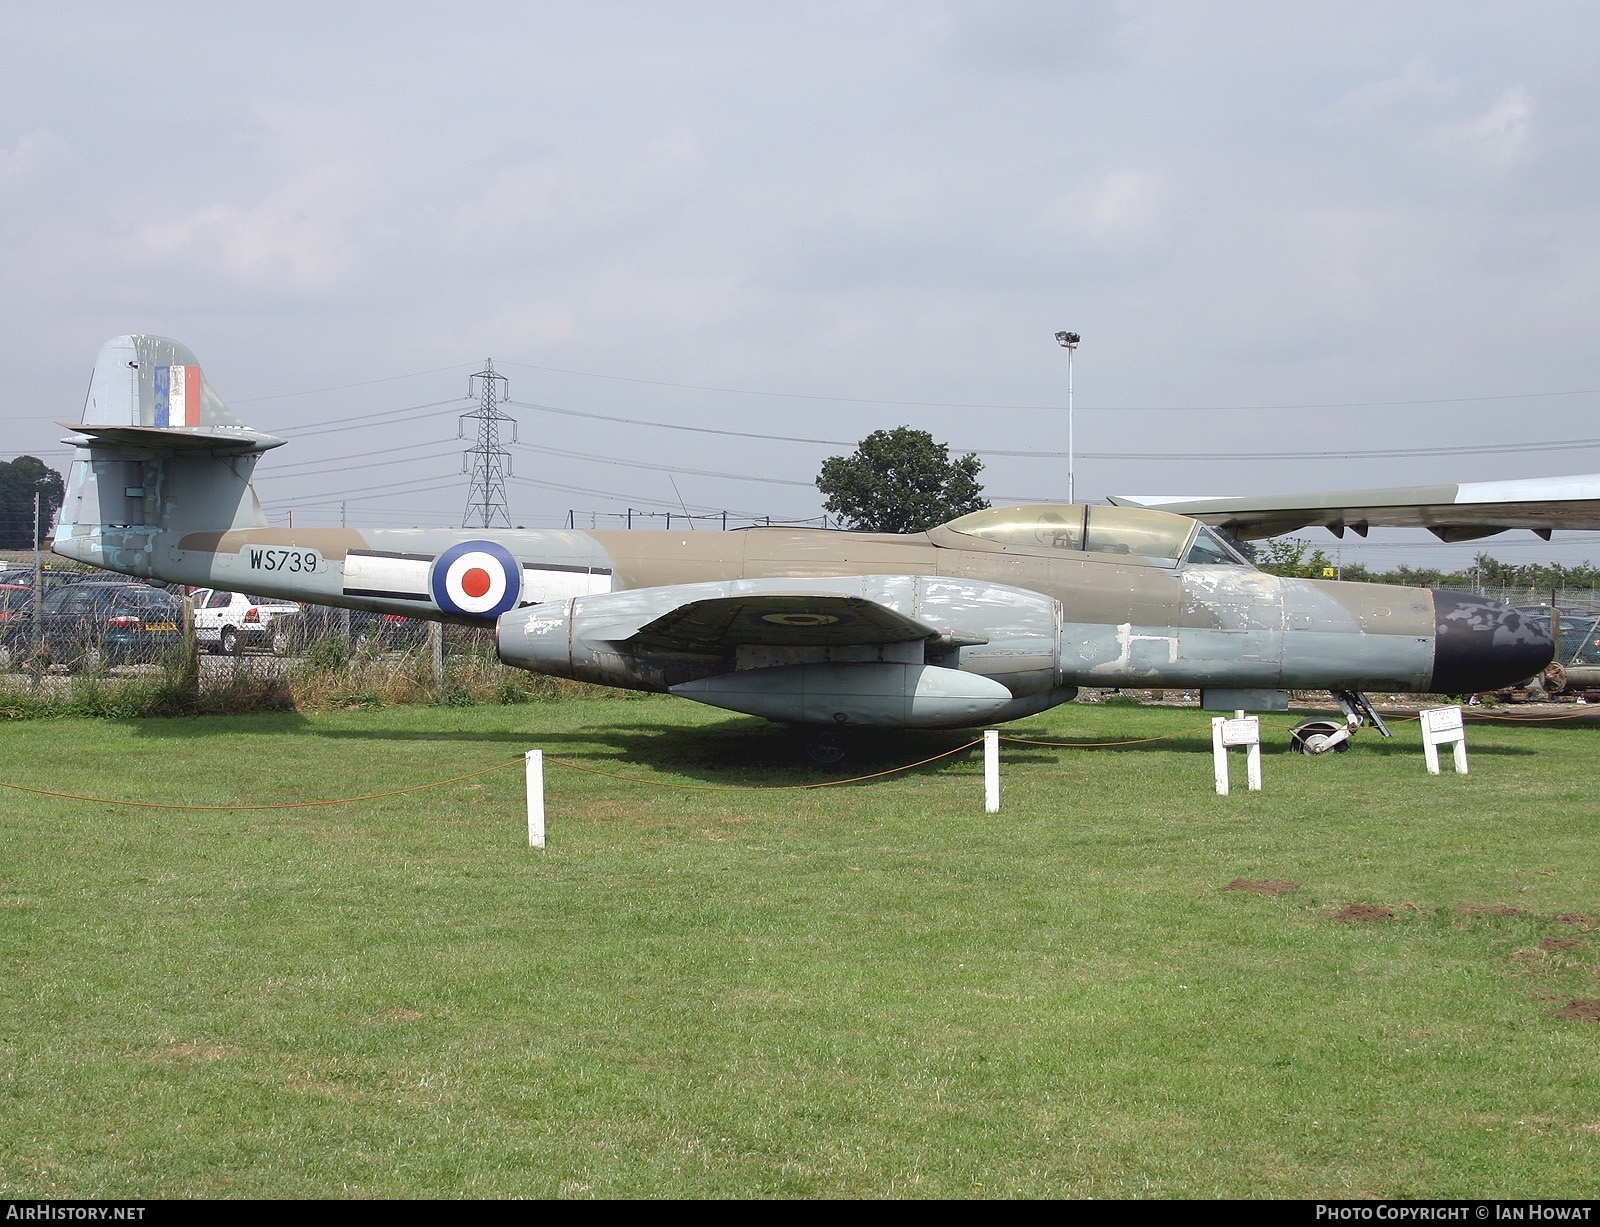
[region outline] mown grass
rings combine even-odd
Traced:
[[[1593,808],[1595,728],[1472,726],[1470,777],[1425,775],[1414,724],[1328,760],[1268,752],[1264,793],[1214,796],[1204,716],[1192,710],[1070,707],[1006,730],[1037,739],[1178,738],[1094,751],[1007,745],[1003,812],[983,814],[980,759],[961,755],[874,783],[807,791],[703,791],[661,785],[790,784],[818,779],[778,729],[668,699],[181,720],[30,722],[6,728],[0,780],[57,791],[202,804],[263,803],[379,792],[515,759],[527,747],[628,781],[549,764],[550,849],[526,848],[520,766],[426,792],[333,808],[234,812],[123,809],[6,791],[0,831],[0,1196],[1591,1196],[1600,1135],[1600,1026],[1553,1016],[1570,999],[1600,997],[1590,917],[1600,917]],[[882,738],[835,775],[878,769],[961,745],[965,734]],[[1393,910],[1387,922],[1343,925],[1331,917],[1353,901]],[[1276,898],[1223,889],[1235,878],[1300,882]]]

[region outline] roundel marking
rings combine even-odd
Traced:
[[[823,626],[839,623],[850,619],[830,614],[795,612],[775,612],[760,615],[762,621],[778,626],[801,627]]]
[[[432,564],[429,585],[435,603],[445,612],[474,618],[493,619],[515,606],[521,596],[522,568],[508,550],[496,542],[477,540],[458,543],[441,553]]]

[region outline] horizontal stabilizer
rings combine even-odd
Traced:
[[[283,445],[285,441],[243,426],[155,427],[111,425],[75,425],[61,424],[76,433],[62,441],[77,446],[109,446],[172,454],[239,454],[263,452]]]

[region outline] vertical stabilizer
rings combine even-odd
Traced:
[[[81,422],[87,425],[148,427],[157,429],[243,426],[206,382],[197,359],[185,345],[169,338],[139,334],[115,337],[102,347],[92,375]]]
[[[196,358],[186,346],[168,338],[135,334],[115,338],[103,345],[92,373],[81,424],[67,441],[77,447],[52,548],[60,554],[109,569],[151,577],[161,574],[162,552],[184,533],[262,527],[267,523],[249,480],[259,454],[283,442],[251,430],[235,417],[207,383]]]

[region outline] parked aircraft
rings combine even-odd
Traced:
[[[1110,506],[1048,505],[985,509],[920,534],[888,535],[777,527],[718,532],[277,528],[269,526],[249,480],[260,456],[283,442],[242,425],[212,391],[191,351],[174,340],[134,334],[107,342],[94,369],[54,549],[66,557],[149,578],[493,627],[502,661],[519,668],[627,688],[665,692],[735,711],[830,731],[857,727],[948,728],[1016,720],[1073,699],[1080,686],[1200,689],[1206,708],[1283,710],[1290,688],[1332,689],[1347,714],[1343,725],[1325,721],[1297,731],[1296,744],[1311,753],[1339,747],[1373,713],[1364,690],[1476,693],[1535,674],[1551,659],[1551,638],[1503,603],[1427,589],[1278,578],[1257,570],[1204,524],[1165,511]]]

